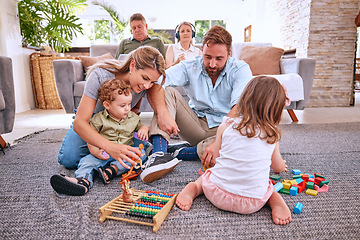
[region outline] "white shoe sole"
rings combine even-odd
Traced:
[[[152,182],[164,176],[173,170],[181,161],[176,158],[175,158],[174,159],[166,163],[153,166],[154,167],[146,168],[140,175],[140,176],[143,181],[143,182],[148,183]]]

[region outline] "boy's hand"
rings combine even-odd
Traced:
[[[148,134],[149,130],[148,126],[144,125],[142,125],[139,129],[137,133],[139,138],[141,139],[139,140],[146,141],[148,140]]]

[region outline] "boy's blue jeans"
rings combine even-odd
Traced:
[[[110,165],[115,165],[118,169],[116,176],[120,176],[130,170],[123,166],[117,161],[111,157],[107,160],[102,160],[97,158],[91,154],[90,154],[80,159],[79,163],[78,168],[75,172],[75,178],[84,178],[88,180],[90,184],[89,188],[92,188],[93,184],[93,180],[96,169],[100,167],[101,166],[103,167],[110,163]],[[141,150],[144,155],[144,156],[141,157],[142,163],[146,162],[147,158],[146,154],[145,154],[145,150]],[[141,142],[139,140],[137,141],[138,145],[136,146],[134,143],[134,147],[138,147],[138,146]],[[130,163],[129,163],[125,161],[123,162],[130,166]]]
[[[63,140],[58,156],[58,162],[66,168],[71,169],[78,168],[80,160],[90,155],[86,142],[75,132],[71,126]],[[133,138],[134,144],[133,146],[137,148],[140,143],[143,143],[145,150],[150,146],[150,142],[146,142]],[[107,162],[111,160],[112,158],[107,161],[100,160],[105,166]],[[123,165],[118,164],[123,168]]]

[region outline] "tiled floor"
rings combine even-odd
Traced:
[[[46,129],[56,129],[61,128],[68,129],[72,122],[74,114],[66,114],[63,109],[55,110],[50,110],[35,109],[25,112],[16,114],[14,128],[12,132],[7,134],[3,134],[2,137],[11,144],[17,143],[15,141],[34,132]],[[281,124],[308,124],[329,123],[352,122],[360,122],[360,92],[356,92],[356,101],[355,106],[351,107],[316,108],[307,108],[304,110],[294,110],[299,120],[299,123],[292,123],[291,119],[286,111],[284,111]],[[141,117],[144,123],[149,125],[153,113],[141,113]]]

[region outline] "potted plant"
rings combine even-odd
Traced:
[[[79,33],[83,34],[83,29],[80,23],[76,23],[79,19],[75,14],[84,9],[87,5],[85,0],[18,0],[18,12],[20,25],[20,29],[23,40],[23,45],[29,45],[35,47],[49,46],[57,52],[63,52],[69,49],[72,39]]]

